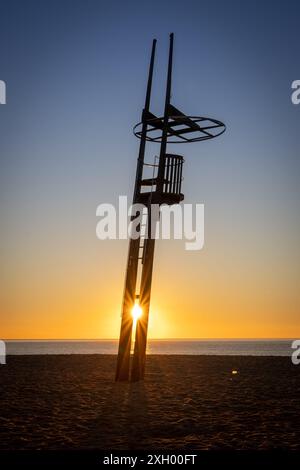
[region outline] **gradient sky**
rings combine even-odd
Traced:
[[[185,155],[183,190],[186,202],[205,203],[205,248],[198,252],[184,251],[184,241],[158,241],[156,249],[149,334],[157,338],[211,338],[300,337],[299,252],[300,107],[291,104],[291,81],[300,78],[299,47],[299,1],[250,1],[118,1],[106,2],[91,0],[0,1],[0,79],[7,82],[7,104],[0,106],[1,325],[0,338],[116,338],[119,333],[121,304],[128,243],[124,241],[98,241],[95,234],[97,205],[103,202],[116,202],[119,195],[132,195],[138,143],[132,133],[132,126],[139,121],[144,97],[152,37],[158,38],[152,112],[162,113],[169,32],[175,32],[175,44],[172,103],[187,114],[214,117],[227,123],[227,133],[213,141],[181,146],[179,152]],[[178,151],[178,147],[170,146],[170,151]],[[158,150],[154,145],[151,155]]]

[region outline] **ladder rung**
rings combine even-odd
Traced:
[[[149,186],[156,185],[158,179],[156,178],[147,178],[142,180],[141,181],[141,186]],[[169,179],[164,179],[163,182],[165,184],[169,183],[170,182]]]
[[[141,185],[144,186],[149,186],[156,185],[157,183],[157,178],[147,178],[149,179],[145,179],[141,180]]]

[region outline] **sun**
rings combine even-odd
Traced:
[[[138,305],[140,304],[136,303],[135,304],[132,309],[132,316],[135,321],[136,321],[141,317],[142,313],[142,308]]]

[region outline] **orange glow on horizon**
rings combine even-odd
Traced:
[[[171,241],[167,244],[158,243],[154,263],[154,270],[148,332],[151,339],[197,338],[300,338],[299,293],[294,278],[295,272],[283,266],[282,256],[270,266],[259,259],[234,258],[205,252],[188,253]],[[54,250],[35,250],[36,255],[18,259],[18,268],[7,272],[1,295],[1,339],[117,339],[120,331],[120,318],[127,244],[113,241],[96,245],[90,256],[78,254],[79,259],[73,260],[74,246],[54,255]],[[176,259],[176,269],[170,269],[170,259]],[[222,261],[222,269],[214,260]]]

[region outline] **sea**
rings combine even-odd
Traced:
[[[290,356],[293,351],[292,346],[293,339],[284,339],[280,340],[262,339],[257,340],[241,339],[237,340],[225,339],[192,339],[188,340],[176,339],[169,339],[163,340],[153,339],[148,341],[147,354],[176,355],[219,355],[266,356]],[[75,354],[117,354],[118,346],[118,340],[5,340],[6,350],[6,354],[11,355]]]

